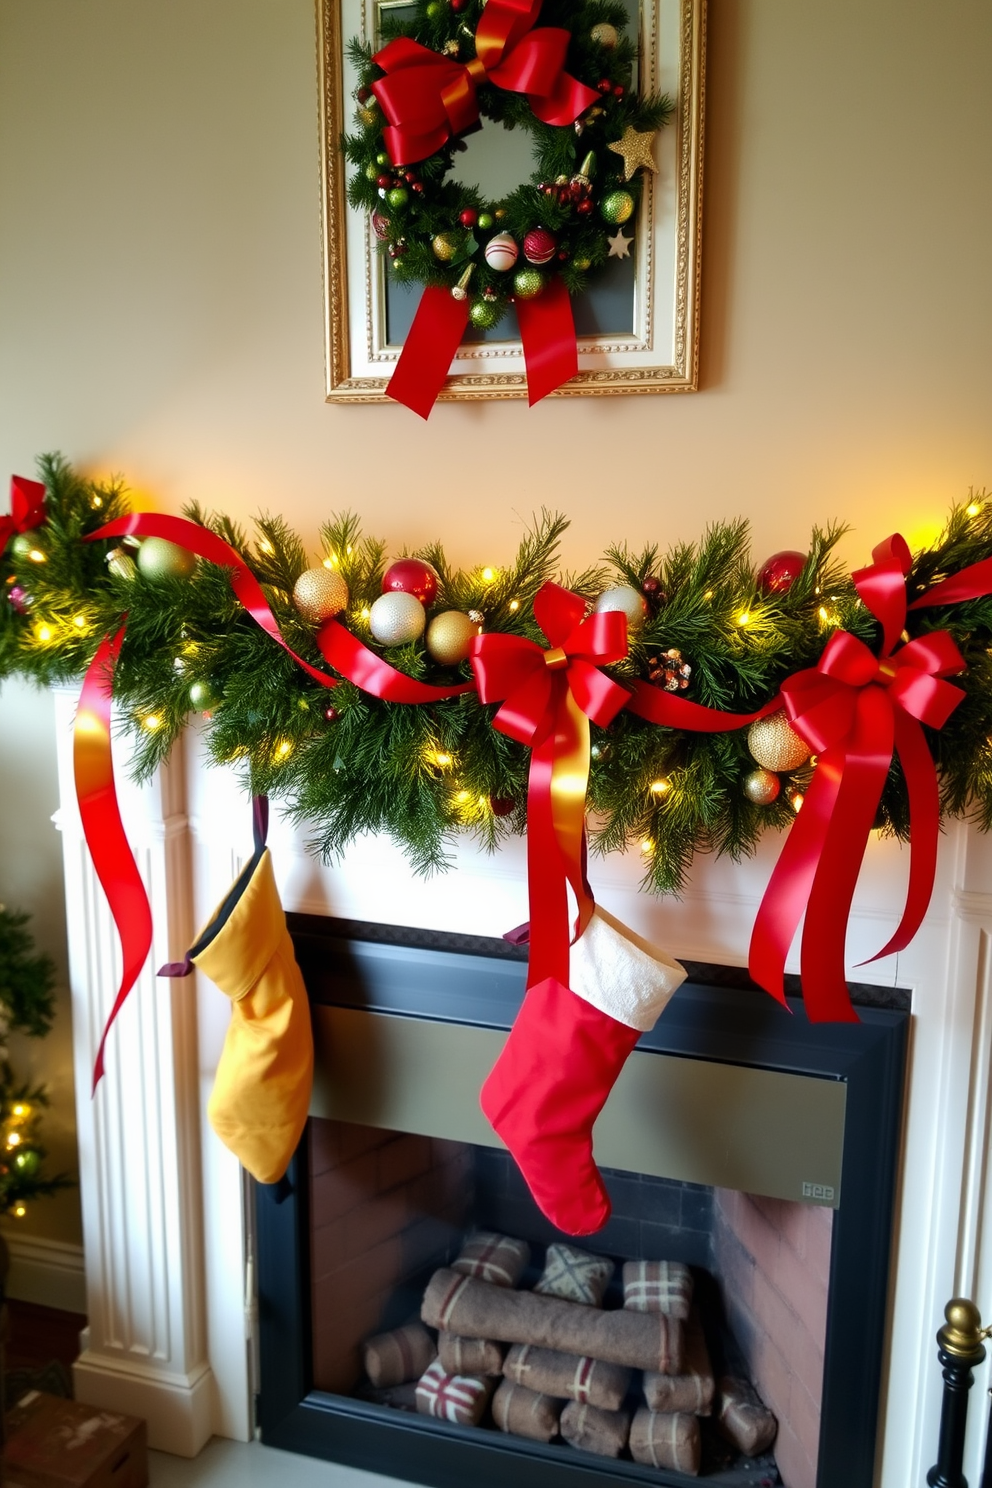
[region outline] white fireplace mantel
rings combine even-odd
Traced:
[[[71,729],[76,697],[68,690],[56,696],[72,994],[89,1325],[75,1380],[79,1399],[144,1415],[152,1446],[194,1456],[212,1433],[246,1441],[252,1433],[251,1193],[235,1160],[214,1137],[204,1114],[230,1006],[205,978],[157,981],[155,968],[181,956],[251,851],[250,809],[233,775],[204,766],[195,729],[152,783],[138,790],[118,767],[124,819],[153,903],[154,951],[108,1042],[106,1077],[92,1102],[89,1093],[95,1046],[117,985],[119,959],[112,924],[86,853],[72,789]],[[951,1295],[967,1295],[992,1314],[992,1227],[989,1223],[990,1075],[992,1071],[992,841],[955,822],[942,839],[933,907],[909,950],[856,971],[856,979],[911,988],[913,1013],[877,1483],[882,1488],[922,1482],[935,1457],[942,1386],[933,1337]],[[378,839],[358,842],[337,867],[325,868],[307,855],[302,837],[276,818],[269,839],[286,909],[495,936],[526,918],[524,844],[515,843],[494,858],[460,842],[453,872],[430,880],[414,878],[400,852]],[[593,860],[592,884],[605,906],[678,957],[743,965],[753,917],[779,848],[771,839],[746,863],[702,859],[682,900],[655,900],[640,893],[637,855]],[[848,935],[849,968],[886,942],[898,919],[908,854],[891,841],[871,841]],[[964,1472],[978,1481],[985,1426],[986,1364],[974,1391]]]

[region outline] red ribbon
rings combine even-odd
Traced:
[[[533,299],[516,299],[515,303],[526,365],[529,407],[533,405],[576,375],[578,371],[577,341],[569,294],[561,278],[556,276],[547,282],[541,294]]]
[[[505,90],[526,93],[533,112],[544,123],[564,128],[598,100],[598,94],[563,70],[571,33],[562,28],[534,27],[542,0],[488,0],[475,35],[476,57],[465,63],[439,54],[406,37],[389,42],[372,60],[387,74],[371,86],[388,122],[382,133],[385,146],[393,165],[408,165],[434,155],[448,139],[465,133],[479,122],[477,88],[487,81]]]
[[[468,322],[469,305],[467,300],[457,301],[448,289],[432,286],[425,289],[397,364],[386,390],[388,396],[405,405],[425,419],[430,414],[444,383]]]
[[[74,724],[74,779],[84,835],[120,938],[123,964],[120,986],[101,1036],[94,1065],[93,1093],[104,1073],[104,1051],[109,1030],[145,963],[152,943],[152,919],[148,899],[122,824],[115,787],[110,730],[112,679],[124,632],[123,626],[113,638],[103,639],[85,675]]]
[[[785,958],[805,909],[801,951],[802,988],[810,1021],[857,1021],[846,988],[844,965],[845,933],[859,871],[894,751],[899,753],[907,785],[911,835],[910,882],[898,930],[872,960],[905,948],[920,926],[932,894],[939,823],[939,800],[936,770],[921,724],[940,729],[965,694],[941,678],[964,670],[965,663],[948,631],[936,631],[899,646],[907,611],[905,580],[912,564],[909,550],[902,536],[894,535],[873,550],[874,564],[852,575],[859,596],[883,626],[883,640],[878,657],[855,636],[840,630],[831,637],[817,666],[797,673],[782,685],[782,698],[794,728],[819,756],[813,779],[775,867],[758,912],[751,941],[749,965],[753,979],[782,1002]]]
[[[0,516],[0,555],[4,552],[13,535],[23,533],[41,524],[45,519],[44,502],[45,484],[14,475],[11,479],[11,510],[9,515]]]
[[[569,979],[569,935],[567,884],[571,884],[578,905],[577,937],[593,915],[594,901],[585,872],[585,806],[589,767],[589,720],[604,727],[618,714],[630,694],[598,668],[621,660],[627,653],[626,618],[617,611],[585,617],[586,603],[580,596],[547,582],[535,597],[533,614],[551,645],[547,650],[524,638],[496,633],[475,637],[470,656],[481,702],[502,702],[492,726],[532,749],[528,793],[528,885],[531,923],[528,987],[552,976],[567,987]]]
[[[133,535],[143,537],[151,536],[168,540],[200,557],[231,570],[231,588],[249,614],[264,631],[286,651],[311,678],[322,686],[330,688],[337,685],[337,680],[309,664],[294,651],[283,638],[277,621],[258,581],[248,569],[242,556],[229,544],[208,529],[184,518],[153,513],[134,513],[111,522],[88,536],[87,541]]]
[[[428,704],[444,700],[473,690],[474,683],[467,682],[447,687],[438,687],[408,676],[386,662],[337,621],[332,619],[326,622],[317,634],[317,644],[325,658],[340,674],[362,690],[384,701],[407,704]]]

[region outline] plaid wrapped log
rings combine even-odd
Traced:
[[[643,1315],[621,1309],[608,1312],[559,1299],[492,1285],[444,1268],[433,1274],[424,1295],[420,1317],[429,1327],[473,1337],[512,1343],[529,1343],[566,1353],[584,1355],[627,1366],[676,1374],[683,1372],[684,1326],[680,1320],[661,1314]]]
[[[659,1312],[683,1320],[687,1320],[692,1299],[693,1283],[689,1267],[681,1263],[661,1261],[630,1261],[623,1265],[624,1309],[640,1312]]]
[[[502,1432],[549,1443],[558,1433],[562,1402],[507,1380],[502,1380],[493,1399],[492,1410],[494,1422]]]
[[[631,1379],[631,1369],[591,1357],[569,1354],[524,1344],[511,1347],[503,1365],[503,1372],[506,1377],[533,1390],[558,1398],[571,1399],[609,1410],[619,1409],[626,1395]]]
[[[695,1416],[687,1413],[654,1412],[643,1408],[636,1412],[630,1429],[629,1444],[631,1454],[636,1462],[662,1469],[670,1469],[694,1476],[699,1474],[701,1447],[699,1422]]]
[[[615,1269],[613,1262],[608,1258],[591,1254],[563,1243],[553,1243],[547,1247],[544,1271],[533,1289],[538,1293],[562,1298],[589,1306],[601,1306],[604,1294]]]
[[[757,1456],[770,1447],[777,1433],[777,1418],[761,1401],[749,1381],[732,1377],[722,1377],[719,1382],[720,1400],[717,1421],[721,1434],[746,1456]]]
[[[426,1371],[418,1382],[416,1389],[417,1411],[421,1414],[463,1425],[478,1425],[485,1411],[493,1386],[492,1379],[473,1376],[448,1375],[438,1359]]]
[[[498,1376],[502,1373],[505,1345],[492,1340],[469,1338],[446,1332],[440,1332],[438,1340],[438,1354],[445,1371],[451,1374],[486,1375]]]
[[[419,1378],[436,1356],[437,1351],[431,1336],[420,1322],[374,1336],[363,1345],[363,1363],[369,1379],[375,1388],[390,1388]]]
[[[643,1380],[645,1399],[650,1410],[670,1413],[687,1412],[697,1416],[711,1416],[715,1392],[715,1379],[698,1313],[693,1309],[686,1325],[684,1366],[682,1375],[672,1376],[646,1370]]]
[[[560,1428],[563,1439],[573,1446],[606,1457],[618,1457],[627,1444],[630,1428],[630,1415],[624,1411],[604,1410],[594,1406],[571,1401],[564,1408],[560,1422]]]
[[[511,1288],[516,1286],[530,1259],[530,1249],[527,1242],[492,1232],[480,1231],[471,1236],[452,1265],[452,1269],[462,1274],[499,1286]]]

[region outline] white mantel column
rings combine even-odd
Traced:
[[[140,1416],[148,1422],[150,1445],[182,1455],[194,1456],[212,1434],[215,1387],[209,1363],[203,1276],[196,1002],[193,980],[162,981],[154,974],[162,963],[182,953],[190,941],[190,873],[182,751],[143,788],[134,787],[118,764],[118,786],[125,826],[153,908],[154,940],[151,954],[107,1041],[105,1078],[91,1100],[93,1058],[119,982],[120,956],[116,932],[84,842],[73,788],[72,729],[77,693],[62,689],[55,694],[67,914],[88,1315],[83,1354],[74,1368],[75,1394],[83,1402]]]

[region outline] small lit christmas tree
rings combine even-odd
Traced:
[[[54,965],[48,957],[36,954],[28,928],[28,915],[13,912],[0,904],[0,1215],[25,1216],[27,1202],[71,1185],[66,1176],[46,1177],[42,1171],[46,1153],[40,1141],[41,1112],[48,1102],[44,1088],[18,1083],[7,1057],[6,1039],[14,1031],[41,1038],[50,1030],[54,1014]]]

